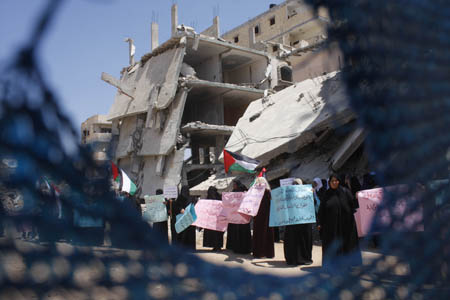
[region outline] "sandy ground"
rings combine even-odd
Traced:
[[[283,242],[275,243],[275,257],[270,259],[266,258],[255,259],[252,255],[248,255],[236,254],[229,250],[224,249],[225,247],[226,235],[224,237],[224,248],[219,252],[214,252],[209,248],[205,248],[202,246],[203,238],[203,231],[201,232],[196,232],[196,239],[197,249],[195,255],[213,264],[235,268],[242,268],[252,273],[261,274],[267,274],[285,277],[304,275],[310,272],[318,270],[322,265],[322,249],[320,245],[314,245],[312,255],[313,261],[313,265],[291,266],[287,265],[284,259]],[[380,254],[362,250],[363,264],[369,264],[374,259],[380,256]]]

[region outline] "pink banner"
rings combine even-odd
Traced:
[[[250,222],[251,216],[242,214],[238,212],[238,210],[246,193],[244,192],[223,192],[222,195],[223,210],[222,213],[227,219],[229,223],[236,224],[246,224]]]
[[[381,224],[392,226],[395,230],[414,231],[423,231],[423,214],[422,207],[419,207],[416,211],[409,213],[406,212],[407,208],[407,203],[412,201],[415,197],[419,197],[419,193],[414,193],[414,196],[402,197],[397,200],[393,209],[392,210],[395,217],[402,221],[397,221],[391,224],[391,215],[388,209],[386,208],[379,212],[379,216]],[[365,236],[369,231],[376,213],[380,204],[383,200],[384,192],[383,188],[376,188],[374,189],[361,191],[357,193],[358,202],[360,207],[355,215],[355,219],[357,224],[358,236]],[[401,195],[403,194],[407,194],[407,187],[402,185],[398,185],[385,188],[387,191]]]
[[[256,216],[258,212],[260,204],[264,194],[266,188],[265,184],[254,184],[246,193],[238,210],[238,212],[251,216]]]
[[[224,207],[223,206],[222,201],[216,200],[199,200],[195,206],[196,216],[197,214],[197,219],[192,225],[203,228],[208,229],[225,232],[227,228],[228,222],[226,218],[222,213]]]

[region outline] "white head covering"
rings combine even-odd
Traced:
[[[271,189],[269,184],[266,179],[267,178],[261,177],[257,177],[255,180],[255,184],[264,184],[266,188],[266,189],[270,191]]]
[[[316,181],[317,186],[315,188],[316,191],[321,190],[319,189],[323,187],[322,181],[321,179],[316,177],[317,178],[312,179],[314,180],[315,183]]]
[[[295,178],[293,181],[293,185],[303,185],[303,181],[299,178]]]

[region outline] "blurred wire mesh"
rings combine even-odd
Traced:
[[[0,151],[2,158],[1,189],[5,211],[1,215],[3,223],[21,227],[31,223],[38,227],[48,247],[25,245],[13,239],[1,239],[0,295],[2,299],[64,298],[143,299],[282,299],[306,297],[310,299],[446,299],[450,297],[448,268],[450,258],[449,225],[450,97],[450,8],[446,0],[417,1],[310,1],[312,6],[327,6],[333,21],[329,31],[329,40],[338,42],[344,54],[347,67],[343,72],[353,107],[359,116],[359,122],[368,130],[367,147],[379,183],[383,185],[405,184],[408,188],[389,192],[381,210],[388,210],[393,217],[386,225],[379,214],[371,231],[381,233],[380,256],[369,264],[354,268],[343,267],[352,263],[352,255],[331,257],[339,267],[315,272],[299,278],[281,278],[264,275],[251,275],[242,270],[222,268],[206,263],[178,248],[157,242],[157,234],[135,216],[131,209],[113,201],[109,169],[93,160],[89,150],[78,146],[76,131],[61,110],[58,102],[45,80],[44,72],[39,68],[36,52],[44,34],[61,1],[51,1],[29,42],[2,71],[0,77]],[[123,248],[134,249],[119,255],[113,251],[97,251],[95,247],[68,247],[53,242],[68,236],[76,245],[97,245],[102,238],[101,233],[80,231],[69,222],[62,222],[44,206],[55,197],[45,188],[48,182],[57,183],[60,189],[61,212],[74,210],[111,225],[116,233],[113,238]],[[396,230],[396,226],[405,216],[420,209],[424,212],[424,232],[411,232]],[[407,197],[407,210],[401,214],[395,214],[395,200]],[[23,203],[19,211],[12,203]]]

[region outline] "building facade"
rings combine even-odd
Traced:
[[[265,51],[279,57],[287,56],[292,68],[293,81],[298,82],[341,69],[343,65],[343,57],[336,44],[326,44],[327,36],[327,27],[330,22],[329,13],[324,9],[319,9],[316,13],[312,7],[301,0],[289,0],[277,5],[272,4],[267,11],[253,18],[247,22],[223,34],[222,38],[237,45]]]
[[[112,123],[108,121],[106,115],[96,115],[89,117],[86,121],[81,124],[81,145],[88,145],[92,148],[94,155],[94,159],[99,161],[103,161],[109,159],[108,152],[112,135],[111,134],[111,129]]]

